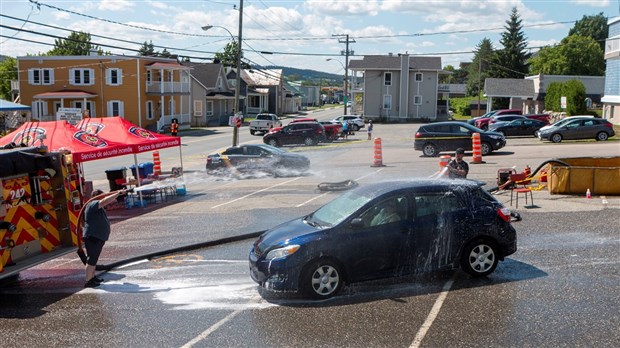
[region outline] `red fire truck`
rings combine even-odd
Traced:
[[[76,250],[79,242],[77,231],[77,219],[87,192],[92,189],[84,179],[82,166],[74,163],[70,152],[49,152],[46,147],[20,147],[12,149],[0,149],[0,185],[2,192],[0,207],[0,279],[16,275],[23,270]]]

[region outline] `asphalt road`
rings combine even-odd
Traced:
[[[486,279],[473,280],[459,271],[355,284],[332,300],[317,302],[260,291],[248,276],[247,257],[252,239],[200,249],[187,247],[184,251],[115,268],[101,275],[107,280],[99,289],[83,289],[83,268],[74,255],[62,257],[22,273],[18,281],[0,286],[0,333],[4,346],[56,347],[90,346],[149,347],[194,346],[201,347],[434,347],[460,346],[541,347],[575,346],[620,347],[620,230],[617,223],[620,201],[617,197],[552,196],[544,191],[534,193],[535,205],[518,209],[524,220],[514,224],[518,232],[518,251],[504,262]],[[109,212],[113,222],[113,235],[103,251],[101,263],[110,264],[143,254],[259,231],[312,211],[339,194],[317,192],[318,183],[352,179],[362,183],[396,178],[427,177],[439,170],[439,158],[425,158],[412,150],[412,137],[417,125],[376,125],[374,136],[381,137],[384,167],[372,167],[373,145],[361,131],[346,142],[310,148],[288,148],[311,157],[312,169],[308,176],[280,178],[212,178],[201,170],[200,147],[209,152],[228,137],[224,128],[220,140],[212,145],[208,139],[191,138],[194,158],[187,161],[186,185],[189,193],[165,205]],[[617,155],[620,142],[543,144],[533,138],[510,139],[507,147],[484,159],[485,163],[471,166],[470,176],[494,184],[498,168],[536,166],[547,159],[579,155],[590,156]],[[508,205],[509,197],[504,191],[497,197]],[[96,183],[105,184],[101,176]]]

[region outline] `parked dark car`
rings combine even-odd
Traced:
[[[537,133],[537,135],[540,140],[549,140],[555,143],[559,143],[563,140],[592,139],[596,139],[598,141],[604,141],[615,135],[615,132],[612,125],[608,120],[600,118],[581,118],[580,117],[564,122],[562,122],[542,128]]]
[[[499,115],[497,116],[493,116],[489,119],[488,126],[487,130],[488,129],[493,125],[500,122],[509,122],[513,120],[526,118],[525,116],[519,115]]]
[[[309,146],[325,141],[326,137],[325,128],[319,122],[296,122],[288,125],[277,131],[268,133],[263,138],[263,142],[276,147],[285,145],[302,144]]]
[[[425,156],[433,157],[438,155],[443,151],[454,151],[458,148],[462,148],[468,151],[472,151],[472,133],[480,133],[481,143],[481,155],[486,155],[505,146],[506,142],[504,135],[497,133],[482,130],[463,122],[438,122],[421,126],[415,134],[414,149],[422,151]]]
[[[460,267],[471,276],[487,276],[494,271],[499,261],[516,252],[516,232],[511,223],[511,212],[481,187],[484,183],[467,180],[424,180],[371,183],[349,191],[310,214],[282,224],[267,231],[255,241],[249,255],[250,274],[253,280],[267,289],[278,291],[300,291],[309,297],[321,299],[333,296],[347,283]]]
[[[277,176],[286,176],[292,174],[299,174],[308,170],[310,166],[310,162],[308,158],[300,154],[290,153],[278,148],[265,144],[248,144],[238,146],[230,147],[219,153],[212,154],[207,156],[206,168],[208,173],[212,174],[225,173],[232,171],[247,173],[257,172],[270,173]]]
[[[544,122],[532,119],[525,118],[523,119],[517,119],[510,122],[502,123],[497,123],[490,126],[489,131],[500,133],[506,136],[536,136],[536,131],[545,126],[546,125]]]
[[[523,112],[519,109],[499,109],[501,110],[496,110],[491,114],[486,117],[482,117],[480,118],[475,120],[474,125],[475,126],[479,128],[484,130],[488,129],[489,122],[491,119],[491,117],[499,116],[504,115],[521,115],[522,113]]]

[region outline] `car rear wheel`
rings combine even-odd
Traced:
[[[255,135],[255,131],[254,130],[250,130],[250,134],[253,135]]]
[[[479,277],[486,276],[493,272],[499,262],[498,258],[499,256],[494,244],[482,239],[478,239],[468,244],[463,250],[461,261],[461,266],[464,271],[472,276]]]
[[[602,131],[597,134],[596,139],[598,141],[606,141],[608,139],[608,135],[607,133]]]
[[[304,144],[307,146],[310,146],[315,145],[315,141],[314,139],[310,137],[306,137],[304,140]]]
[[[310,297],[316,299],[326,299],[335,295],[341,288],[343,284],[344,278],[339,266],[336,263],[326,259],[322,259],[314,262],[304,269],[306,270],[301,279],[302,282],[300,287],[305,294]]]
[[[269,139],[267,143],[269,143],[267,144],[275,147],[278,147],[279,145],[278,141],[274,138],[270,139]]]
[[[431,143],[428,143],[423,146],[423,152],[424,156],[431,157],[433,157],[437,155],[438,154],[437,149],[435,145]]]
[[[481,154],[482,156],[486,156],[490,154],[492,151],[492,147],[489,143],[485,142],[482,142],[481,145]]]
[[[352,130],[355,131],[359,131],[360,127],[358,125],[354,124],[352,126]]]
[[[555,143],[560,143],[562,140],[562,135],[557,133],[551,136],[551,141]]]

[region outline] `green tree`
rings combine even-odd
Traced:
[[[215,59],[219,60],[224,66],[236,67],[237,56],[238,48],[237,41],[232,41],[225,46],[223,52],[219,52],[215,53]]]
[[[151,40],[148,44],[146,41],[145,41],[138,51],[138,54],[141,56],[157,56],[157,52],[154,50],[154,46]]]
[[[484,86],[484,82],[487,77],[491,77],[489,69],[490,63],[495,55],[494,49],[490,39],[484,37],[476,47],[474,54],[474,58],[468,69],[468,76],[466,90],[466,94],[469,96],[478,96],[481,90]]]
[[[73,32],[65,39],[56,39],[53,50],[48,51],[47,55],[54,56],[84,56],[89,55],[91,51],[95,51],[102,52],[99,47],[91,43],[91,35],[82,31],[78,32]]]
[[[562,40],[560,44],[556,46],[550,46],[542,48],[535,56],[530,59],[530,74],[568,75],[601,76],[605,74],[605,66],[604,53],[596,41],[590,37],[575,35],[570,35]]]
[[[578,80],[571,80],[564,82],[554,82],[549,85],[546,92],[545,101],[545,110],[564,111],[569,115],[575,115],[584,114],[588,111],[585,103],[586,95],[586,89],[582,82]],[[566,110],[561,109],[561,97],[566,97]]]
[[[601,50],[605,51],[604,50],[605,41],[608,36],[608,29],[607,18],[602,12],[597,15],[589,16],[584,15],[582,19],[578,20],[575,24],[569,31],[568,36],[577,35],[590,37],[596,41],[600,46]]]
[[[531,54],[526,51],[527,45],[527,41],[522,29],[522,23],[516,7],[513,7],[509,20],[506,21],[505,31],[501,35],[500,44],[504,47],[496,52],[497,54],[493,61],[493,65],[491,73],[491,77],[502,78],[523,78],[529,72],[528,63]]]
[[[5,57],[5,59],[0,62],[0,98],[7,100],[12,100],[11,89],[11,80],[18,80],[17,61],[14,57]]]

